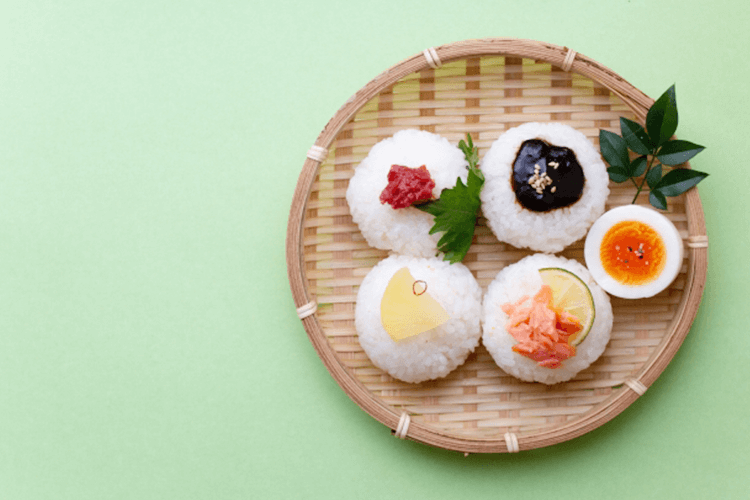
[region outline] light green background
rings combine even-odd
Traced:
[[[748,225],[747,95],[750,10],[743,2],[717,1],[432,1],[387,0],[383,2],[186,2],[104,1],[0,2],[0,499],[502,498],[747,498],[750,442],[748,294]],[[557,446],[514,455],[469,456],[395,440],[386,428],[359,409],[334,382],[317,357],[296,316],[286,275],[284,243],[288,210],[306,152],[330,117],[354,92],[387,67],[430,46],[487,35],[531,38],[568,46],[608,66],[654,98],[675,82],[681,118],[678,136],[708,146],[692,165],[712,174],[700,187],[711,245],[708,285],[694,326],[672,363],[647,393],[613,421],[582,437]]]

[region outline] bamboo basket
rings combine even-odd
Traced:
[[[444,378],[415,385],[395,380],[372,364],[360,346],[354,324],[356,293],[364,276],[387,252],[370,248],[352,221],[344,195],[353,170],[375,143],[404,128],[417,128],[441,134],[455,144],[470,132],[482,156],[503,131],[527,121],[557,121],[569,124],[598,144],[599,128],[619,132],[620,115],[643,123],[652,100],[606,67],[567,48],[534,41],[496,38],[453,43],[425,50],[383,72],[354,95],[330,120],[309,152],[298,181],[290,213],[286,245],[288,273],[295,304],[312,344],[335,380],[358,405],[399,437],[465,453],[513,452],[552,445],[583,435],[617,416],[651,385],[671,360],[687,334],[698,309],[706,279],[708,243],[701,203],[696,188],[670,201],[667,216],[676,224],[687,248],[681,273],[667,290],[647,301],[612,298],[615,322],[609,345],[600,359],[569,382],[551,386],[520,381],[502,372],[481,344],[462,366]],[[473,244],[464,262],[485,289],[499,270],[531,253],[497,241],[480,216]],[[636,189],[630,184],[612,184],[606,208],[630,203]],[[560,254],[583,262],[583,241],[577,241]]]

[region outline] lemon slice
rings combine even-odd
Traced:
[[[582,342],[590,330],[595,318],[595,309],[593,297],[587,285],[577,276],[571,272],[560,268],[544,268],[539,270],[543,283],[551,287],[552,291],[552,307],[559,310],[563,310],[573,315],[581,322],[582,330],[569,340],[570,344],[574,346]]]

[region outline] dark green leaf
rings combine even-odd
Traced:
[[[469,176],[468,174],[467,184],[469,192],[476,195],[477,198],[485,179],[483,174],[479,168],[474,167],[469,170]]]
[[[665,196],[658,190],[651,190],[649,197],[649,203],[656,208],[663,210],[667,210],[667,201]]]
[[[661,179],[662,175],[662,169],[661,165],[655,165],[650,169],[646,175],[646,181],[650,189],[654,189],[657,185]]]
[[[704,149],[704,147],[685,140],[672,140],[663,144],[657,157],[662,164],[669,165],[678,165],[687,161],[696,155]]]
[[[624,139],[617,134],[604,130],[600,130],[600,150],[605,160],[613,167],[620,167],[627,170],[630,164],[627,145]]]
[[[630,149],[636,153],[642,155],[646,155],[650,153],[653,148],[651,141],[645,129],[640,124],[622,117],[621,116],[620,121],[622,136]]]
[[[613,182],[618,183],[626,182],[630,177],[627,171],[621,167],[609,167],[607,170],[609,177]]]
[[[665,195],[670,197],[677,196],[683,193],[696,185],[705,178],[708,174],[694,170],[679,168],[681,169],[674,169],[666,174],[657,185],[655,189]]]
[[[632,161],[629,168],[629,172],[631,177],[638,177],[644,174],[646,170],[647,164],[647,156],[639,156]]]
[[[471,136],[467,134],[468,144],[462,140],[459,144],[469,164],[469,171],[466,185],[459,177],[454,188],[443,189],[439,199],[415,207],[436,217],[429,234],[444,232],[438,243],[438,249],[444,253],[444,260],[454,263],[462,261],[471,245],[476,225],[476,220],[480,205],[479,194],[484,182],[483,172],[477,167],[478,159],[478,148],[474,147]]]
[[[677,129],[678,119],[675,91],[675,87],[673,84],[665,93],[656,100],[647,113],[646,122],[646,128],[653,145],[658,146],[662,145],[672,137]]]

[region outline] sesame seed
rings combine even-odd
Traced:
[[[553,186],[550,191],[552,192],[550,193],[555,193],[556,191],[556,186]]]

